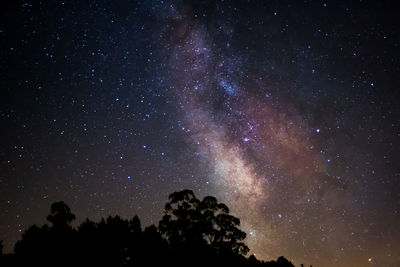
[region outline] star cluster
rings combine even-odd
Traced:
[[[283,255],[297,264],[303,263],[318,266],[396,266],[400,263],[399,196],[399,59],[398,52],[400,39],[395,9],[389,2],[284,1],[105,1],[6,1],[0,8],[0,75],[1,89],[0,126],[2,130],[0,158],[0,236],[9,252],[25,228],[34,223],[43,224],[51,202],[62,200],[68,203],[79,221],[117,214],[128,218],[137,213],[145,225],[158,222],[169,193],[185,188],[193,189],[200,196],[213,195],[230,207],[232,213],[241,219],[242,228],[248,233],[246,242],[256,257],[267,260]]]

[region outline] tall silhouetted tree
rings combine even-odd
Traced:
[[[197,199],[192,190],[185,190],[173,193],[169,197],[169,201],[165,206],[165,214],[159,224],[160,233],[166,238],[173,250],[187,254],[190,253],[198,256],[205,253],[216,255],[244,256],[249,250],[247,246],[242,242],[245,238],[246,234],[238,228],[240,225],[240,220],[234,216],[230,215],[228,207],[224,204],[217,202],[216,198],[208,196],[201,201]]]

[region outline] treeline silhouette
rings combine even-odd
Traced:
[[[169,201],[165,206],[165,213],[158,226],[152,225],[142,230],[140,219],[136,216],[129,220],[111,216],[96,223],[87,219],[76,228],[71,226],[75,216],[65,202],[57,202],[52,204],[50,214],[46,219],[52,224],[39,227],[34,225],[24,232],[21,240],[15,244],[14,253],[3,255],[2,246],[0,242],[0,266],[170,266],[249,266],[288,267],[295,266],[282,256],[275,261],[266,262],[258,260],[254,255],[246,257],[249,249],[243,241],[247,234],[239,229],[240,223],[239,219],[229,214],[229,209],[225,204],[217,202],[216,198],[209,196],[200,201],[190,189],[172,193],[169,197]]]

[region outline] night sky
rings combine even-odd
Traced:
[[[138,213],[144,226],[160,221],[169,194],[185,188],[192,189],[199,198],[210,194],[227,204],[233,214],[241,219],[242,229],[247,232],[246,242],[258,259],[271,260],[283,255],[298,265],[302,263],[317,266],[400,266],[400,128],[400,28],[396,1],[139,1],[3,1],[0,6],[0,239],[4,240],[6,252],[10,252],[23,231],[33,224],[43,224],[52,202],[63,200],[70,206],[79,223],[87,217],[93,220],[116,214],[128,219]]]

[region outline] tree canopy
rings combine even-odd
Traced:
[[[33,225],[24,232],[21,240],[16,243],[14,249],[14,254],[2,255],[2,243],[0,243],[0,266],[127,266],[170,265],[175,266],[224,265],[245,266],[250,265],[290,267],[294,265],[284,257],[280,257],[277,261],[265,262],[257,260],[253,255],[245,257],[250,250],[244,242],[246,235],[240,228],[240,220],[229,214],[229,209],[224,203],[219,203],[215,197],[207,196],[200,201],[190,189],[171,193],[165,207],[164,215],[157,226],[153,225],[142,229],[139,218],[135,216],[130,219],[124,219],[118,216],[111,216],[96,223],[88,219],[75,228],[71,226],[76,217],[65,202],[56,202],[51,205],[50,214],[46,217],[50,224],[46,224],[40,227]]]
[[[218,203],[215,197],[207,196],[201,201],[197,199],[191,190],[183,190],[183,191],[172,193],[169,198],[170,201],[165,205],[165,214],[159,224],[159,229],[162,234],[174,248],[195,246],[204,247],[210,247],[219,253],[231,253],[241,255],[246,255],[249,249],[242,241],[246,238],[246,234],[238,228],[241,220],[229,214],[229,209],[224,203]]]

